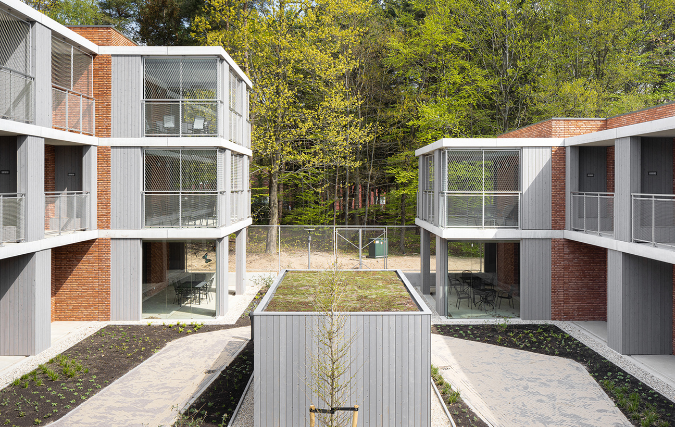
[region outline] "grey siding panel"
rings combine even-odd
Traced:
[[[606,164],[607,156],[607,152],[606,147],[579,147],[579,162],[578,175],[579,191],[584,192],[605,192],[607,188]]]
[[[225,236],[224,238],[216,240],[216,313],[216,317],[225,315],[228,311],[229,306],[228,301],[228,294],[229,284],[228,280],[229,252],[229,237]]]
[[[420,231],[420,251],[421,273],[421,281],[420,288],[423,294],[428,295],[430,294],[431,286],[431,273],[430,254],[431,234],[429,231],[422,228]]]
[[[15,193],[17,190],[17,151],[16,136],[4,136],[0,138],[0,170],[5,170],[9,171],[9,174],[0,174],[0,193]]]
[[[141,56],[112,56],[112,65],[111,100],[112,105],[111,112],[111,136],[118,138],[135,138],[143,136],[141,99],[143,95],[142,60]]]
[[[641,167],[640,174],[641,188],[639,192],[653,194],[673,194],[673,138],[642,138],[641,145]],[[649,175],[649,172],[656,172],[656,175]]]
[[[661,262],[614,251],[609,251],[608,256],[608,346],[623,354],[672,354],[672,327],[673,323],[672,300],[673,295],[672,280],[672,265]]]
[[[523,239],[520,244],[521,252],[520,259],[521,277],[520,300],[521,318],[524,320],[551,320],[551,239]]]
[[[566,178],[565,176],[566,184],[565,199],[567,208],[565,218],[565,229],[571,229],[571,208],[572,204],[571,199],[571,192],[579,191],[579,184],[578,180],[579,176],[578,172],[579,168],[579,147],[573,146],[566,147]]]
[[[615,233],[615,239],[623,241],[631,241],[632,232],[631,231],[632,222],[631,193],[640,192],[641,142],[639,137],[628,137],[626,138],[620,138],[615,141],[615,187],[615,194],[614,211],[615,221],[614,227]]]
[[[34,23],[32,31],[33,40],[32,45],[33,57],[32,66],[32,70],[35,81],[35,125],[51,128],[52,124],[52,98],[51,75],[51,30],[39,23]]]
[[[89,206],[88,229],[97,229],[97,146],[85,146],[83,149],[83,179],[83,190],[89,192]]]
[[[17,191],[25,194],[25,240],[30,241],[41,240],[44,236],[44,217],[45,213],[44,188],[44,139],[31,136],[19,136],[17,139]]]
[[[520,206],[521,212],[521,229],[551,229],[551,178],[552,174],[551,155],[551,147],[524,147],[522,150],[522,198]]]
[[[139,239],[111,239],[111,320],[140,320],[141,306],[142,252],[142,241]]]
[[[142,203],[141,194],[143,186],[143,166],[142,149],[138,147],[112,147],[111,162],[111,229],[121,229],[136,230],[142,228]]]
[[[448,291],[447,287],[448,271],[448,245],[446,240],[436,236],[436,277],[435,290],[436,310],[439,315],[443,316],[447,315],[447,309]]]
[[[0,260],[0,355],[34,355],[46,349],[50,346],[51,331],[50,327],[51,317],[50,313],[51,279],[51,251],[47,250],[31,254]]]
[[[83,155],[83,150],[81,146],[55,146],[55,185],[56,191],[83,191],[82,161]]]

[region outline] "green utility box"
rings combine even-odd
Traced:
[[[368,258],[384,258],[388,257],[388,238],[378,238],[374,239],[370,238],[368,245],[369,250],[368,253]]]

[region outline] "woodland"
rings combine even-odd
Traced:
[[[675,2],[658,0],[274,0],[24,0],[63,24],[110,24],[141,45],[221,45],[251,79],[250,107],[253,159],[250,170],[255,224],[405,225],[414,223],[417,187],[416,149],[443,137],[490,137],[553,117],[607,117],[672,101],[675,88],[674,28]]]

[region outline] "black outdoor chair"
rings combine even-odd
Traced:
[[[514,306],[513,299],[513,295],[515,286],[511,284],[508,291],[502,290],[497,291],[498,307],[500,309],[502,300],[505,299],[509,301],[509,305],[513,308],[515,308]]]
[[[461,302],[461,301],[466,299],[468,302],[469,309],[471,306],[472,298],[471,296],[470,287],[462,284],[457,290],[457,295],[456,306],[458,310]]]

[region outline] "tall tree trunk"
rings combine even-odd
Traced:
[[[271,226],[267,234],[266,249],[266,253],[271,254],[275,254],[277,247],[277,235],[279,220],[279,213],[278,206],[279,208],[278,187],[279,178],[278,161],[278,154],[274,154],[273,161],[270,170],[269,178],[270,182],[269,187],[269,209],[270,213],[269,218],[269,225]]]
[[[400,240],[400,248],[401,254],[405,254],[405,236],[406,214],[406,205],[405,207],[406,199],[406,195],[404,192],[401,196],[401,225],[404,227],[401,227]]]
[[[349,168],[347,168],[346,173],[346,177],[344,186],[344,225],[348,225],[349,223],[349,192]]]

